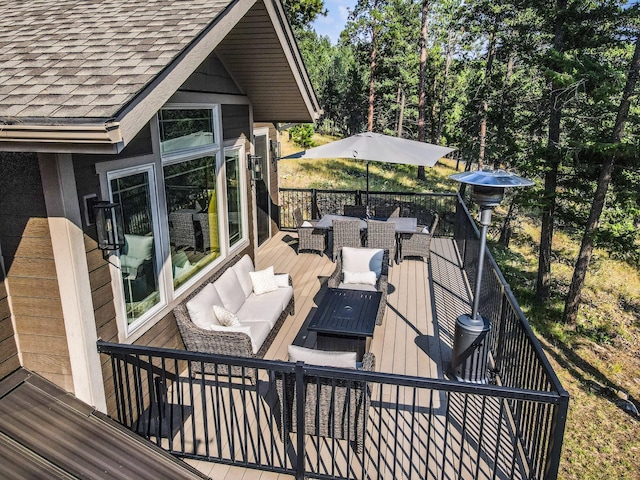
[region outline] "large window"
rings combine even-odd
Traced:
[[[204,267],[220,256],[220,245],[216,185],[216,156],[209,156],[163,166],[169,229],[169,237],[173,280],[175,288],[184,283]]]
[[[153,208],[155,201],[154,191],[150,180],[151,168],[128,174],[124,172],[110,176],[110,190],[113,201],[120,204],[124,226],[125,246],[119,253],[119,257],[127,325],[131,325],[161,302],[161,291],[159,287],[157,260],[158,242],[155,234],[154,221],[155,212]]]
[[[242,217],[242,195],[240,171],[240,153],[239,149],[230,149],[225,151],[226,175],[226,192],[227,196],[229,243],[231,246],[235,244],[243,238]]]
[[[123,306],[121,314],[126,320],[120,322],[122,339],[132,338],[133,331],[140,334],[147,329],[141,327],[158,313],[190,283],[197,281],[223,257],[233,254],[234,249],[243,248],[247,239],[248,212],[245,197],[246,170],[243,166],[244,144],[226,148],[220,143],[221,131],[218,106],[211,107],[178,105],[158,111],[157,126],[157,146],[155,155],[134,160],[142,164],[136,167],[127,167],[128,161],[118,161],[115,171],[106,166],[98,169],[105,173],[111,198],[121,205],[125,228],[126,246],[118,252]]]

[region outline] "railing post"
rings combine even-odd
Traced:
[[[319,211],[318,213],[317,198],[317,191],[316,189],[312,189],[311,196],[311,218],[314,219],[320,218]]]
[[[305,476],[305,449],[304,445],[305,435],[305,397],[303,361],[298,361],[295,367],[295,388],[296,410],[296,419],[295,417],[297,435],[296,440],[297,451],[296,454],[296,480],[304,480]]]
[[[567,417],[569,401],[569,394],[565,391],[560,392],[559,401],[555,410],[552,421],[551,426],[552,435],[549,442],[544,475],[544,479],[549,480],[554,480],[557,478],[561,456],[562,447]]]

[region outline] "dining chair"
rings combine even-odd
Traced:
[[[304,250],[316,251],[322,255],[326,247],[326,239],[325,232],[315,228],[316,221],[304,221],[300,207],[296,207],[294,210],[294,220],[297,228],[298,236],[298,247],[297,254]]]
[[[396,238],[395,223],[392,221],[385,221],[367,220],[367,235],[366,246],[369,248],[377,248],[384,249],[389,251],[389,261],[390,265],[396,257]]]
[[[418,225],[415,233],[402,233],[400,236],[400,261],[406,257],[420,257],[424,260],[429,261],[430,251],[430,244],[439,220],[439,216],[436,212],[431,212],[431,222],[427,225]]]
[[[353,217],[364,218],[367,216],[367,209],[366,205],[343,205],[343,212],[345,216],[349,216]]]
[[[398,206],[380,205],[375,207],[375,217],[384,218],[396,218],[400,217],[400,207]]]
[[[361,225],[359,220],[333,220],[332,225],[333,240],[332,259],[335,261],[342,247],[362,247],[361,234]]]

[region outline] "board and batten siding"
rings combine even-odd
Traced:
[[[35,154],[19,153],[0,153],[0,243],[5,267],[7,292],[2,291],[2,337],[7,333],[9,323],[5,323],[9,307],[14,316],[17,343],[24,367],[39,374],[69,392],[74,393],[74,389],[62,308],[38,159]],[[16,341],[5,338],[0,344],[2,353],[6,344],[10,350]]]

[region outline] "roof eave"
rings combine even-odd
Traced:
[[[124,146],[123,138],[119,122],[107,121],[102,123],[84,124],[80,123],[53,125],[18,123],[14,124],[0,124],[0,143],[3,151],[26,151],[24,150],[69,153],[79,151],[101,153],[118,153]]]

